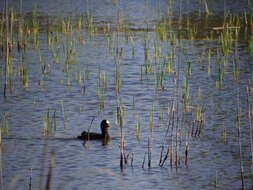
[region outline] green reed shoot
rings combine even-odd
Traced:
[[[233,60],[233,77],[235,81],[239,81],[240,77],[240,67],[239,63],[235,57]]]
[[[199,104],[196,109],[196,114],[195,115],[196,121],[203,121],[204,119],[204,111],[205,111],[203,106],[199,106]]]
[[[121,103],[117,108],[116,122],[119,127],[122,128],[123,127],[124,115],[124,107]]]
[[[44,118],[44,135],[46,136],[50,135],[54,133],[56,129],[57,120],[56,109],[53,113],[51,117],[51,111],[49,107],[46,113],[46,116]]]
[[[60,53],[59,49],[55,49],[57,50],[53,51],[52,58],[53,63],[58,63],[56,64],[60,63]]]
[[[240,102],[239,93],[239,89],[237,89],[237,100],[236,115],[236,119],[235,123],[237,131],[237,139],[239,150],[240,166],[240,173],[241,185],[241,189],[244,190],[245,188],[245,182],[244,165],[243,154],[241,138],[241,113]]]
[[[29,86],[29,77],[28,66],[26,64],[22,64],[20,68],[21,83],[24,88],[28,88]]]
[[[121,75],[120,66],[118,65],[116,65],[115,76],[115,85],[116,93],[119,94],[121,90],[121,84],[122,86],[121,82],[122,84],[121,79]]]
[[[208,75],[210,78],[211,74],[211,50],[209,47],[208,52]]]
[[[166,22],[165,18],[162,22],[157,25],[155,31],[156,29],[156,33],[160,40],[162,41],[167,39],[167,33],[166,26]]]
[[[139,142],[140,139],[140,118],[138,118],[136,125],[136,137]]]
[[[105,105],[105,93],[107,86],[107,80],[106,73],[105,71],[101,71],[99,66],[98,78],[97,85],[97,92],[99,104],[100,111],[104,109]]]
[[[31,29],[33,36],[33,42],[37,48],[39,45],[39,35],[38,37],[39,33],[40,23],[39,23],[37,11],[37,7],[34,7],[32,11],[32,20]]]
[[[70,42],[67,47],[65,51],[66,61],[66,72],[68,72],[69,65],[73,64],[75,63],[76,49],[75,45],[73,41],[70,41]]]
[[[158,70],[156,74],[155,81],[155,89],[164,90],[165,88],[164,84],[165,78],[165,70],[163,69],[164,65],[159,67],[161,68],[159,69]]]
[[[227,139],[227,131],[225,127],[223,125],[221,133],[221,139],[224,144],[227,144],[228,140]]]
[[[66,36],[72,31],[72,27],[70,18],[69,17],[66,19],[62,20],[61,25],[61,29],[62,33]]]
[[[144,31],[143,34],[143,38],[144,42],[143,46],[144,50],[144,60],[147,61],[149,56],[149,49],[148,45],[149,41],[148,43],[149,38],[148,40],[148,35],[147,31]]]
[[[250,34],[250,36],[248,40],[249,47],[249,51],[252,56],[253,54],[253,30]],[[253,27],[253,22],[252,25]]]
[[[189,77],[187,73],[184,79],[183,88],[183,98],[184,108],[186,112],[188,109],[189,102],[190,98],[190,92],[189,81]]]
[[[0,128],[0,147],[2,144],[2,128]]]
[[[166,58],[164,65],[165,63],[165,69],[167,73],[174,73],[175,69],[174,71],[174,58],[175,54],[174,56],[174,50],[173,50],[168,54],[167,59]]]
[[[67,120],[65,116],[64,104],[63,101],[60,101],[61,107],[61,111],[64,123],[64,129],[68,128],[67,127]]]
[[[105,93],[107,89],[108,84],[107,73],[106,71],[100,71],[100,68],[99,71],[98,76],[99,74],[98,79],[98,88],[102,90],[103,93]]]
[[[84,20],[83,16],[81,16],[78,18],[77,25],[78,30],[81,30],[83,27],[83,21],[84,23],[83,18]]]
[[[4,114],[2,118],[0,120],[0,124],[1,134],[2,136],[10,134],[9,133],[9,120],[8,122],[7,114]]]
[[[151,131],[153,131],[154,125],[154,119],[153,115],[154,109],[153,106],[150,112],[149,119],[149,127]]]

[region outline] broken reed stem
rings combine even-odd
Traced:
[[[144,153],[144,158],[142,164],[142,168],[144,169],[146,157],[147,152]]]
[[[178,153],[179,147],[178,143],[179,145],[178,140],[178,127],[177,125],[176,134],[176,145],[175,149],[176,147],[175,158],[175,162],[176,168],[178,168],[179,162],[178,163],[179,157]]]
[[[124,164],[128,164],[127,163],[126,157],[124,152],[124,148],[125,144],[124,146],[124,141],[123,137],[121,137],[122,141],[121,139],[120,150],[120,166],[121,172],[124,168]]]
[[[132,151],[131,162],[131,167],[133,167],[134,154]]]
[[[164,145],[163,144],[161,148],[160,157],[159,164],[158,164],[160,167],[163,159],[163,157]]]
[[[151,168],[151,149],[150,142],[150,138],[148,138],[148,167]]]
[[[48,172],[46,184],[46,188],[44,189],[49,190],[51,189],[52,177],[53,172],[53,168],[55,164],[55,154],[53,151],[51,154],[51,160]]]
[[[95,117],[94,115],[91,121],[90,125],[88,129],[88,142],[90,139],[90,130],[92,126],[92,124],[95,118]]]
[[[186,142],[185,151],[185,166],[188,167],[188,156],[189,150],[189,146],[188,142]]]
[[[253,108],[251,103],[250,102],[250,91],[248,87],[247,88],[247,95],[248,111],[248,117],[249,121],[250,133],[249,131],[250,137],[250,141],[251,157],[251,178],[253,184],[253,145],[252,130],[252,114],[253,114],[252,112]]]
[[[163,166],[168,157],[170,150],[170,146],[168,146],[167,151],[164,158],[161,163],[160,166],[160,167],[164,167]]]
[[[120,146],[120,166],[121,170],[123,170],[124,164],[124,144],[123,131],[123,127],[124,126],[120,125],[120,137],[121,141]]]
[[[4,185],[5,187],[4,183],[3,170],[3,161],[2,154],[3,156],[2,152],[2,148],[0,145],[0,180],[1,184],[0,182],[1,186],[1,190],[4,190]]]
[[[8,0],[5,0],[5,9],[6,13],[5,11],[6,16],[5,14],[6,18],[6,53],[5,68],[4,72],[5,76],[4,91],[4,98],[8,97],[7,96],[6,93],[7,95],[7,88],[8,82],[7,69],[9,61],[9,35],[8,37],[9,33],[9,20],[8,16],[9,18],[8,13]]]
[[[129,154],[126,154],[125,150],[123,155],[124,159],[124,164],[127,165],[128,163]]]
[[[173,132],[174,117],[174,101],[173,101],[169,111],[168,112],[169,120],[168,124],[164,138],[162,147],[163,147],[166,140],[166,136],[167,137],[169,132],[170,126],[172,126],[172,130]],[[172,135],[172,132],[171,133]]]
[[[120,169],[123,170],[123,164],[124,166],[123,161],[123,154],[121,150],[120,157]]]
[[[29,188],[27,189],[32,190],[32,167],[30,170],[29,183]]]
[[[2,145],[2,128],[0,128],[0,149]]]
[[[170,165],[172,168],[173,164],[173,149],[171,144],[170,147],[170,153],[169,151],[170,157]]]

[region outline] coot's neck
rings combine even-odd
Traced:
[[[106,127],[102,127],[101,125],[101,131],[103,135],[109,135],[108,130]]]

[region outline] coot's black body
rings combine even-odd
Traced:
[[[109,140],[110,138],[108,131],[109,127],[110,129],[110,124],[108,120],[102,120],[100,127],[101,127],[101,133],[96,133],[84,131],[80,134],[82,135],[77,137],[77,138],[83,140]]]

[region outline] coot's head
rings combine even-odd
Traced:
[[[101,123],[101,131],[102,133],[106,133],[108,129],[109,127],[110,129],[110,124],[108,120],[102,120]]]

